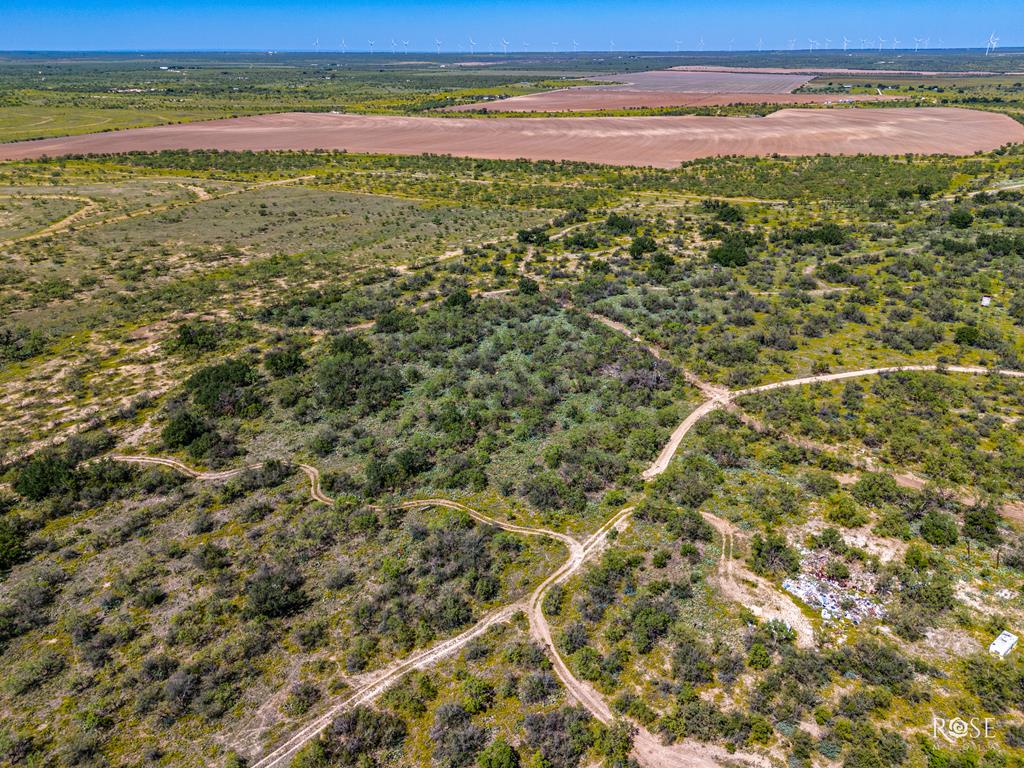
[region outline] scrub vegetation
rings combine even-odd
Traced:
[[[1016,766],[1024,759],[1024,656],[991,657],[986,647],[1001,630],[1024,631],[1022,519],[1024,371],[1024,154],[1013,148],[967,158],[716,158],[666,170],[334,153],[161,153],[0,164],[0,761],[16,765],[613,767],[672,753],[761,766]],[[991,719],[991,737],[946,739],[933,733],[931,716]],[[514,82],[495,68],[489,88]]]

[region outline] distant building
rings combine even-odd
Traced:
[[[1018,641],[1018,637],[1008,631],[1002,631],[989,646],[989,653],[1002,658],[1006,657],[1015,647]]]

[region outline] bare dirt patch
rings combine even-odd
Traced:
[[[928,70],[880,69],[831,68],[812,68],[740,67],[692,65],[682,65],[671,69],[675,71],[718,73],[754,73],[766,75],[776,74],[827,75],[831,74],[854,75],[904,75],[927,76],[955,76],[959,77],[970,76],[984,77],[999,73],[984,71],[950,71]],[[1019,74],[1015,72],[1007,72],[1002,74]]]
[[[588,77],[588,81],[602,81],[610,84],[606,86],[596,86],[605,90],[635,90],[701,94],[736,93],[761,94],[788,94],[813,78],[809,75],[780,72],[761,71],[741,72],[704,70],[692,71],[669,69],[645,72],[603,75]]]
[[[395,154],[433,153],[492,159],[571,160],[623,165],[672,167],[682,161],[718,155],[769,155],[944,153],[965,154],[993,149],[1009,142],[1024,141],[1024,127],[1005,115],[953,108],[926,109],[816,110],[785,109],[763,118],[685,116],[681,117],[543,118],[524,120],[497,120],[304,113],[284,113],[7,144],[0,147],[0,159],[13,160],[72,154],[105,153],[175,149],[276,150],[326,149]]]
[[[478,111],[495,112],[572,112],[645,108],[706,107],[748,104],[784,105],[789,104],[827,104],[887,100],[891,98],[872,95],[761,93],[730,92],[726,93],[681,93],[624,89],[614,90],[597,87],[587,88],[581,87],[519,96],[500,100],[448,107],[445,111],[458,112]]]
[[[445,111],[485,110],[491,112],[548,112],[660,107],[712,106],[745,103],[810,103],[835,99],[835,97],[791,96],[790,92],[810,81],[811,76],[777,73],[748,73],[660,70],[647,72],[591,76],[586,79],[589,84],[505,99],[451,107]],[[601,81],[608,85],[592,85]]]

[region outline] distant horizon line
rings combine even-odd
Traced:
[[[504,51],[491,49],[477,51],[416,49],[397,51],[356,48],[348,50],[305,48],[135,48],[113,49],[0,49],[0,55],[79,54],[141,54],[224,53],[254,54],[258,55],[301,54],[340,56],[354,55],[403,57],[408,54],[439,56],[528,56],[542,54],[565,56],[623,54],[653,54],[671,56],[725,54],[788,54],[799,55],[829,53],[846,54],[892,53],[920,55],[942,52],[983,52],[987,50],[984,46],[947,46],[943,47],[913,48],[816,48],[714,49],[687,49],[673,50],[651,49],[584,49],[573,51],[539,48],[535,50]],[[1018,46],[1000,46],[997,52],[987,54],[994,57],[1010,54],[1024,54],[1024,45]]]

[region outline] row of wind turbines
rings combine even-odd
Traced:
[[[888,42],[890,50],[897,50],[903,42],[895,36],[890,40],[880,36],[875,39],[867,38],[860,38],[860,43],[859,50],[873,50],[877,42],[877,50],[882,52]],[[807,38],[807,50],[812,51],[826,49],[832,49],[832,40],[824,37],[824,47],[817,39]],[[995,51],[998,47],[999,39],[993,32],[986,41],[985,50],[986,56]],[[930,38],[923,38],[913,37],[913,49],[916,53],[922,48],[930,48]],[[842,40],[842,50],[845,52],[851,49],[852,40],[843,35]],[[792,37],[789,41],[789,50],[795,50],[797,39]],[[937,43],[940,48],[944,46],[944,41],[940,38]],[[759,40],[759,50],[761,50],[761,44]]]
[[[404,55],[408,54],[410,41],[406,40],[397,41],[393,37],[390,41],[390,49],[392,54],[397,54],[400,46]],[[475,54],[479,44],[470,36],[467,40],[470,54]],[[377,51],[375,40],[367,39],[367,51],[372,54]],[[347,53],[349,49],[347,41],[343,37],[337,48],[343,53]],[[507,54],[512,43],[502,38],[500,45],[503,53]],[[440,55],[444,44],[442,40],[434,39],[435,51]],[[575,40],[571,40],[571,47],[573,52],[579,52],[579,43]],[[529,51],[531,43],[525,41],[521,43],[523,53]],[[553,52],[558,52],[560,44],[557,40],[550,43]],[[319,52],[320,48],[319,37],[314,42],[314,51]],[[612,47],[614,50],[614,42],[611,42]]]
[[[882,51],[886,49],[897,50],[904,43],[894,35],[890,40],[880,36],[876,38],[859,38],[859,46],[853,46],[854,41],[843,35],[840,49],[845,52],[852,50],[875,50]],[[834,49],[832,39],[826,37],[822,41],[812,38],[807,38],[807,52],[813,52],[817,50],[838,50],[838,46]],[[391,54],[396,55],[400,46],[404,55],[408,54],[410,41],[391,38],[390,43]],[[999,37],[993,32],[985,43],[985,55],[991,55],[999,46]],[[913,37],[913,52],[930,47],[930,38]],[[470,55],[476,54],[478,44],[471,35],[467,40]],[[511,43],[502,37],[500,45],[503,54],[508,54]],[[377,52],[376,41],[367,39],[369,54]],[[441,53],[444,44],[442,40],[435,38],[434,45],[437,54]],[[347,53],[349,49],[347,42],[343,37],[338,47],[342,53]],[[788,47],[791,52],[797,50],[797,38],[789,38]],[[559,52],[560,42],[554,41],[550,43],[550,52]],[[520,51],[529,52],[532,43],[523,40]],[[696,50],[705,51],[704,37],[700,36]],[[571,48],[574,53],[579,51],[579,44],[574,38],[571,42]],[[616,45],[614,40],[609,40],[608,52],[616,52]],[[759,37],[757,51],[764,51],[764,39]],[[682,51],[683,41],[675,40],[675,51]],[[320,53],[320,42],[318,37],[314,42],[314,51]],[[729,41],[729,50],[733,51],[735,43],[735,37]],[[938,39],[938,47],[944,47],[944,40]]]

